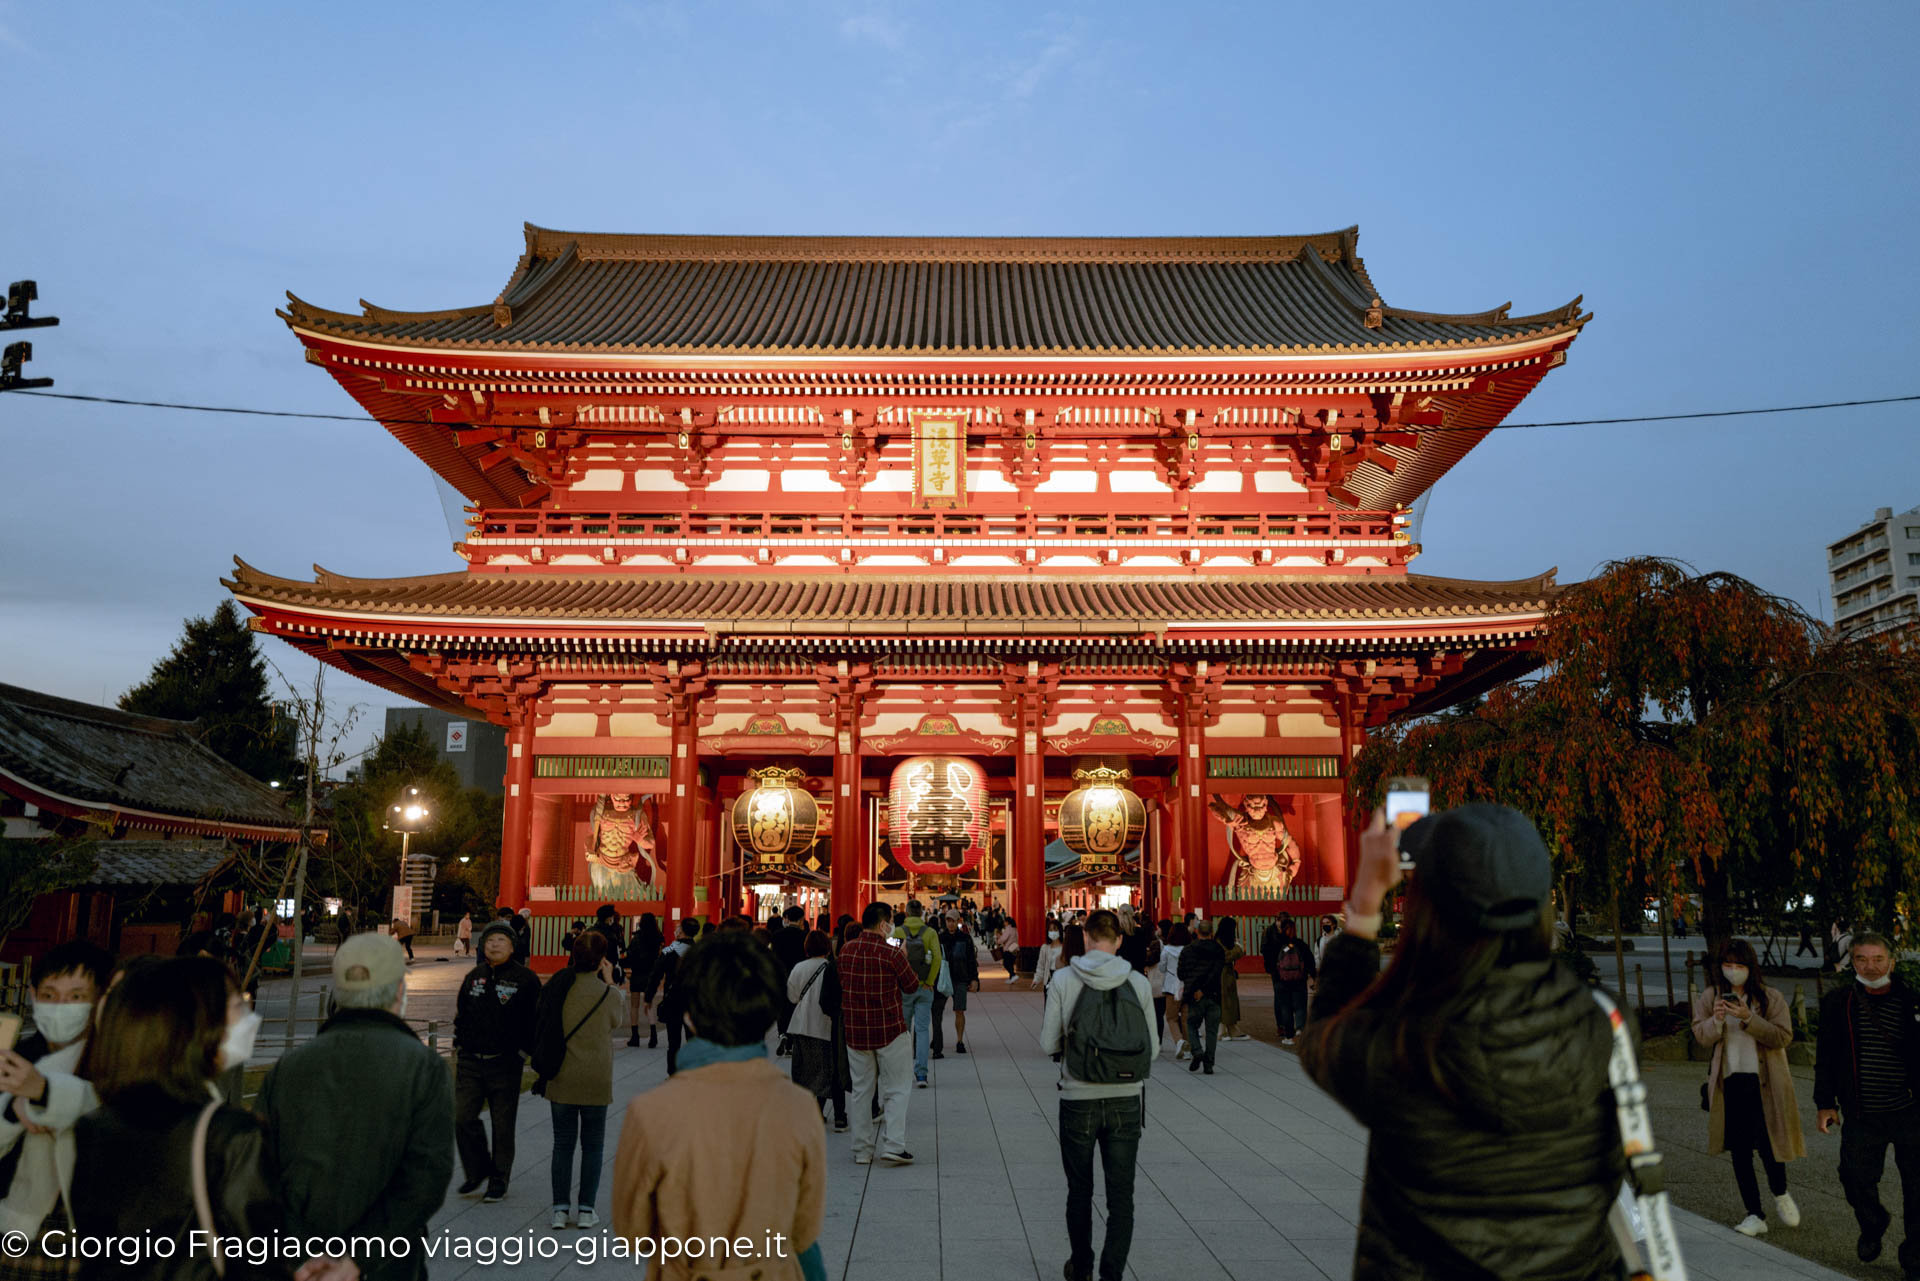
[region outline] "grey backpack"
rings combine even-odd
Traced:
[[[1149,1077],[1151,1066],[1151,1039],[1147,1018],[1129,982],[1103,991],[1085,986],[1070,1013],[1065,1041],[1064,1064],[1070,1077],[1089,1084],[1113,1085],[1141,1083]]]

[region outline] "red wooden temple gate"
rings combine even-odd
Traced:
[[[535,904],[550,959],[561,921],[597,900],[674,916],[738,910],[761,877],[828,888],[835,913],[905,885],[881,841],[888,776],[899,758],[932,753],[971,760],[987,772],[1007,861],[959,878],[966,893],[1011,899],[1025,942],[1039,937],[1052,811],[1086,757],[1126,763],[1152,815],[1136,863],[1116,869],[1156,912],[1316,915],[1343,897],[1353,821],[1343,783],[1363,727],[1440,708],[1527,669],[1553,589],[1551,576],[1496,584],[1412,575],[1408,507],[1559,363],[1587,318],[1575,303],[1537,316],[1420,314],[1382,305],[1348,232],[1275,238],[933,239],[578,235],[528,227],[525,254],[493,303],[439,312],[329,312],[294,299],[284,315],[307,355],[472,504],[462,571],[408,579],[278,578],[240,563],[229,585],[264,630],[390,690],[510,728],[502,899]],[[806,857],[779,870],[740,865],[721,814],[755,765],[801,764],[831,829]]]

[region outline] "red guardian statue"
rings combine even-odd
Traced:
[[[1270,795],[1252,794],[1244,797],[1238,809],[1230,808],[1218,799],[1209,800],[1209,810],[1230,830],[1229,844],[1233,859],[1223,888],[1235,890],[1260,889],[1278,892],[1286,889],[1299,871],[1300,861],[1296,844],[1276,812]]]
[[[598,797],[591,815],[586,855],[593,887],[599,897],[630,900],[643,898],[642,887],[655,881],[655,839],[651,828],[633,795],[620,793]]]

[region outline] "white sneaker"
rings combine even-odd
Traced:
[[[565,1209],[554,1209],[551,1216],[550,1227],[555,1230],[565,1229],[568,1225],[569,1216]]]
[[[1786,1226],[1791,1228],[1801,1226],[1801,1213],[1791,1194],[1782,1194],[1775,1199],[1781,1222]]]
[[[1281,1044],[1284,1046],[1291,1047],[1296,1043],[1293,1037],[1286,1037],[1281,1040]]]
[[[1749,1214],[1742,1221],[1735,1225],[1734,1230],[1748,1237],[1756,1237],[1766,1234],[1768,1230],[1768,1226],[1765,1220],[1756,1215]]]
[[[596,1211],[592,1208],[582,1208],[577,1211],[575,1226],[581,1229],[591,1229],[598,1226],[599,1222]]]
[[[1176,1042],[1174,1056],[1176,1060],[1184,1059],[1187,1055],[1188,1044],[1186,1040],[1182,1039]]]

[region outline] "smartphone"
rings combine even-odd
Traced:
[[[1393,833],[1397,849],[1401,832],[1430,813],[1430,786],[1428,780],[1422,777],[1398,776],[1388,779],[1385,809],[1386,822],[1389,830]],[[1412,862],[1410,854],[1402,852],[1399,859],[1402,870],[1411,870]]]
[[[0,1013],[0,1051],[10,1051],[14,1049],[24,1021],[18,1014],[8,1013]]]

